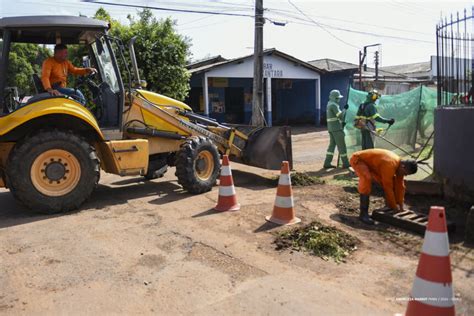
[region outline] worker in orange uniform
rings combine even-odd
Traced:
[[[71,62],[67,58],[68,54],[66,45],[62,44],[59,44],[54,47],[54,56],[47,59],[43,62],[42,69],[42,75],[41,79],[44,89],[52,95],[56,96],[65,95],[72,96],[84,105],[85,101],[84,95],[78,89],[67,88],[67,77],[69,73],[76,75],[83,75],[98,71],[94,68],[78,68],[73,66]]]
[[[369,198],[371,191],[372,179],[382,186],[385,193],[386,206],[397,212],[404,211],[403,207],[405,191],[404,176],[417,173],[417,163],[413,160],[403,160],[397,155],[390,151],[382,149],[368,149],[353,153],[350,162],[351,166],[359,177],[358,190],[360,194],[360,212],[359,219],[366,224],[374,224],[374,221],[370,218],[368,213],[369,207]]]

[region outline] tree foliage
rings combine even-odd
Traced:
[[[189,89],[189,79],[190,75],[186,69],[186,62],[189,55],[190,40],[177,33],[175,29],[175,22],[169,18],[159,20],[155,18],[150,10],[146,9],[138,13],[138,19],[128,16],[131,25],[124,25],[112,19],[105,9],[99,9],[96,13],[95,18],[107,21],[111,24],[110,34],[119,38],[126,44],[135,36],[137,37],[134,47],[141,78],[146,80],[148,85],[147,90],[154,91],[179,100],[184,100],[188,93]],[[125,55],[129,58],[128,50]],[[124,80],[128,77],[123,76]]]
[[[125,45],[126,50],[125,55],[130,63],[127,45],[131,38],[136,36],[135,49],[141,79],[145,79],[148,83],[147,90],[157,92],[182,101],[187,95],[189,90],[189,74],[185,67],[189,56],[190,40],[177,33],[175,29],[175,22],[169,18],[159,20],[154,17],[151,11],[146,9],[139,12],[137,18],[128,15],[129,24],[125,25],[113,19],[105,9],[99,8],[95,14],[94,18],[109,22],[111,26],[109,33],[113,36],[121,39]],[[20,44],[14,43],[10,53],[10,63],[8,71],[8,85],[19,87],[20,91],[25,94],[34,92],[31,80],[31,75],[35,72],[40,74],[42,61],[51,55],[51,51],[39,45],[31,44]],[[82,56],[87,55],[87,47],[79,45],[68,45],[69,59],[75,65],[80,67],[82,62]],[[128,75],[122,66],[122,79],[127,83]],[[120,57],[116,56],[118,60],[120,65]]]
[[[51,53],[49,49],[39,45],[34,44],[16,43],[12,43],[9,56],[9,66],[7,72],[7,86],[14,86],[18,87],[20,94],[30,94],[35,92],[32,80],[32,76],[34,73],[41,74],[41,65],[43,60],[51,55]]]

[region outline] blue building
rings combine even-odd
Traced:
[[[353,83],[355,73],[358,73],[358,65],[331,59],[320,59],[307,62],[317,68],[326,71],[321,74],[321,123],[326,124],[326,108],[330,91],[336,89],[340,91],[343,96],[347,97],[349,88]],[[341,105],[345,104],[345,100],[343,98]]]
[[[314,66],[275,49],[264,50],[264,112],[267,125],[312,124],[320,125],[321,117],[321,103],[320,99],[321,75],[324,71]],[[253,70],[254,59],[253,55],[227,60],[219,56],[187,66],[191,74],[190,84],[191,88],[189,96],[186,101],[195,111],[216,119],[221,122],[240,124],[250,124],[252,112]]]

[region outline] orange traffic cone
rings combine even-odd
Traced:
[[[433,206],[430,211],[428,222],[419,262],[410,298],[406,312],[406,316],[417,315],[455,315],[455,309],[453,299],[452,277],[449,253],[449,249],[445,211],[443,207]]]
[[[214,209],[221,212],[228,211],[236,211],[240,209],[240,205],[237,201],[236,194],[233,182],[232,174],[229,162],[229,159],[227,155],[223,155],[222,163],[221,172],[219,183],[219,193],[218,200],[217,204]]]
[[[288,161],[283,161],[282,164],[281,170],[273,212],[271,216],[267,216],[266,220],[277,224],[284,225],[289,225],[299,223],[301,220],[295,216],[294,206],[289,165]]]

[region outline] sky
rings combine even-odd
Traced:
[[[304,61],[326,58],[340,60],[357,64],[359,51],[364,46],[375,44],[382,44],[368,49],[367,65],[372,67],[375,49],[379,51],[381,66],[429,61],[431,55],[436,55],[435,32],[436,25],[441,19],[457,13],[463,16],[465,8],[470,16],[473,1],[424,1],[380,0],[376,1],[338,0],[327,1],[313,0],[263,0],[266,22],[264,28],[264,48],[275,48]],[[249,16],[231,16],[174,12],[153,10],[154,15],[158,18],[170,17],[176,21],[176,28],[179,33],[191,39],[191,59],[196,60],[211,56],[221,55],[226,58],[239,57],[253,53],[254,29],[254,0],[173,0],[169,1],[149,0],[100,0],[104,2],[130,4],[185,10],[195,10],[247,15]],[[84,2],[77,0],[0,0],[0,16],[41,15],[81,15],[93,16],[98,8],[103,7],[117,20],[127,24],[127,14],[136,15],[138,9]],[[284,22],[284,26],[276,25],[272,22]]]

